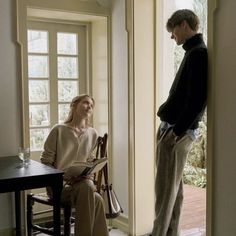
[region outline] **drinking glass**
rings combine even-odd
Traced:
[[[19,158],[22,160],[22,164],[23,166],[27,166],[29,162],[30,156],[30,148],[26,147],[28,148],[19,147],[18,154]]]

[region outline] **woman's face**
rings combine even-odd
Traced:
[[[84,118],[89,118],[93,113],[93,108],[94,104],[92,99],[90,97],[86,97],[84,98],[79,102],[78,103],[76,108],[76,112],[79,117]]]

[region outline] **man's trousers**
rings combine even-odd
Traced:
[[[193,141],[189,134],[186,134],[177,141],[175,141],[175,137],[173,133],[173,129],[171,127],[163,131],[159,128],[157,135],[156,163],[156,172],[155,191],[156,195],[155,212],[155,217],[153,229],[152,236],[179,236],[179,222],[183,199],[183,189],[182,176],[188,153],[190,150]]]

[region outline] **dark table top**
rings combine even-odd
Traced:
[[[16,156],[7,156],[5,157],[0,157],[0,192],[8,192],[27,189],[44,187],[48,186],[52,186],[56,181],[61,180],[63,175],[63,171],[58,170],[45,165],[39,162],[32,160],[30,160],[27,167],[22,166],[22,161]]]

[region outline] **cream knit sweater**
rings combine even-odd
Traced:
[[[94,128],[90,127],[86,129],[84,133],[78,137],[72,128],[64,124],[58,124],[53,127],[48,136],[45,142],[44,146],[44,150],[41,155],[41,162],[45,164],[64,171],[73,164],[74,161],[86,161],[86,160],[94,157],[93,154],[94,148],[95,148],[98,136],[97,132]]]

